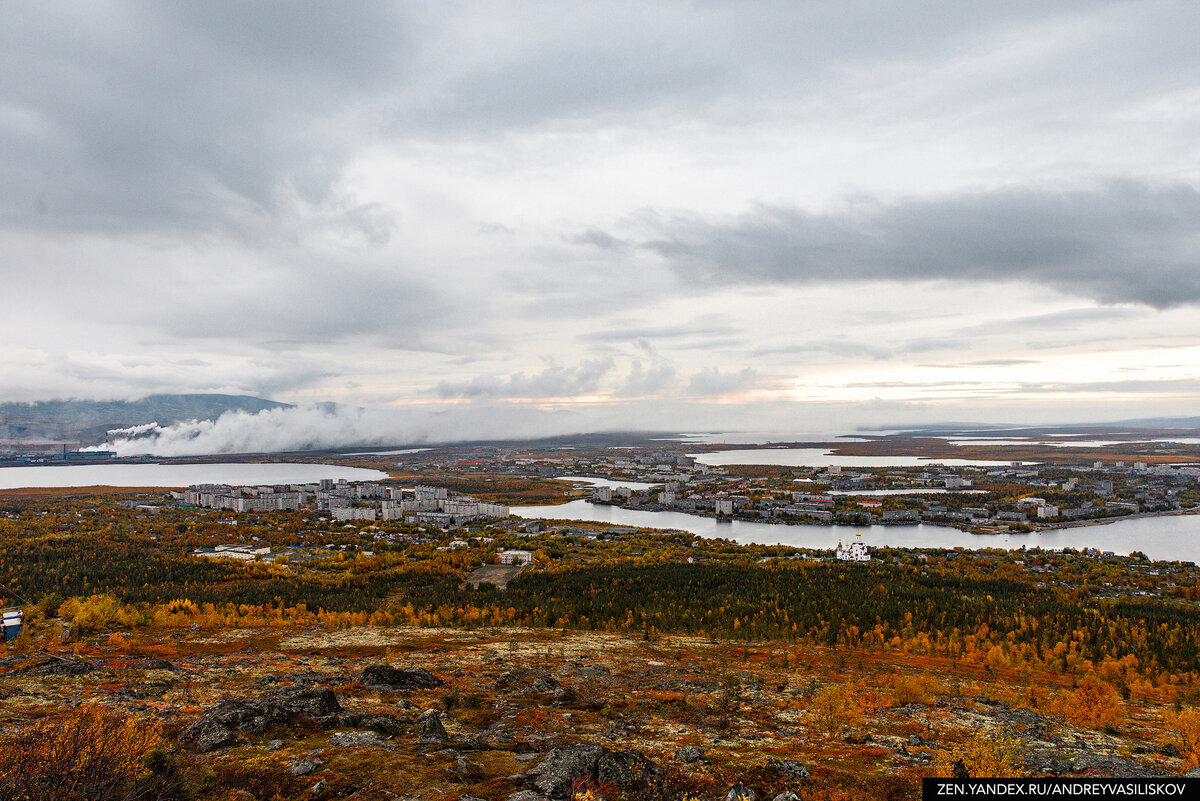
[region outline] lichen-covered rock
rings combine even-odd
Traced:
[[[446,741],[449,737],[436,710],[428,710],[417,719],[417,731],[420,744],[438,744]]]
[[[267,693],[253,701],[224,701],[210,708],[196,721],[184,730],[179,739],[180,744],[193,746],[201,751],[210,751],[236,742],[238,732],[261,734],[274,727],[286,725],[298,720],[309,719],[326,728],[338,724],[338,714],[343,711],[332,691],[328,687],[296,688]]]
[[[11,671],[9,675],[51,676],[53,675],[66,676],[82,675],[93,671],[98,667],[92,663],[81,659],[70,659],[53,656],[49,656],[36,662]]]
[[[424,668],[395,668],[386,664],[368,665],[360,675],[360,681],[365,686],[392,691],[402,691],[418,689],[432,689],[442,686],[445,682]]]
[[[676,758],[680,761],[686,763],[694,763],[703,759],[703,751],[695,746],[685,746],[676,753]]]
[[[299,776],[305,776],[310,774],[316,770],[320,763],[320,760],[306,759],[302,759],[289,766],[288,770],[292,775]]]
[[[399,719],[385,715],[365,714],[350,712],[340,712],[336,717],[336,725],[370,730],[389,737],[397,736],[405,732],[411,724],[411,720]]]
[[[767,763],[768,768],[773,770],[786,779],[798,780],[808,779],[810,775],[806,766],[798,761],[770,758]]]
[[[369,746],[382,747],[385,743],[383,736],[376,731],[367,730],[363,731],[350,731],[338,732],[331,736],[329,744],[339,747],[362,747]]]
[[[604,754],[597,763],[596,778],[599,785],[613,785],[622,789],[644,791],[660,786],[663,780],[662,770],[638,750],[626,750]]]
[[[625,792],[647,794],[662,787],[663,775],[660,767],[636,750],[614,752],[603,746],[592,744],[575,744],[553,749],[542,762],[519,776],[519,780],[530,785],[549,799],[567,799],[576,781],[589,781],[603,785],[611,785]]]
[[[725,797],[725,801],[758,801],[758,796],[755,790],[746,786],[740,781],[731,787]]]
[[[563,691],[562,685],[546,671],[526,668],[517,668],[501,675],[497,680],[495,685],[497,689],[525,694],[530,693],[541,693],[552,694]]]

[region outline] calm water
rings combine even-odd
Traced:
[[[861,490],[832,490],[821,493],[834,496],[894,496],[913,495],[946,494],[952,493],[959,494],[987,494],[987,490],[967,489],[950,490],[942,488],[907,488],[905,489]]]
[[[273,484],[310,483],[325,479],[343,479],[357,481],[367,481],[388,478],[382,471],[336,465],[293,463],[241,463],[173,464],[119,464],[30,466],[0,468],[0,489],[91,486],[140,487],[181,487],[205,483],[249,486]]]
[[[804,466],[820,467],[835,466],[858,467],[906,467],[939,465],[950,466],[974,466],[989,467],[1008,466],[1011,462],[955,459],[926,459],[902,456],[856,456],[836,455],[823,448],[769,448],[761,449],[730,450],[706,453],[694,453],[688,454],[701,463],[712,466],[741,464],[749,465]]]
[[[889,526],[787,525],[716,519],[678,512],[637,511],[578,500],[563,505],[512,507],[512,514],[524,518],[571,519],[603,522],[611,525],[679,529],[710,538],[726,538],[742,543],[778,544],[812,548],[834,548],[839,540],[849,540],[860,531],[867,545],[915,548],[997,548],[1018,549],[1024,546],[1051,549],[1092,547],[1124,555],[1139,549],[1152,559],[1200,561],[1200,514],[1130,519],[1103,525],[1084,526],[1023,535],[972,535],[952,528],[922,524]]]
[[[620,487],[627,487],[633,490],[642,490],[649,489],[654,486],[662,486],[642,482],[615,480],[599,478],[572,476],[560,476],[557,480],[579,483],[586,483],[594,486],[615,488]]]

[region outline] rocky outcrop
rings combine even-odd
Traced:
[[[495,686],[499,690],[523,694],[530,693],[546,693],[551,694],[562,690],[562,685],[548,671],[526,668],[517,668],[501,675],[497,680]]]
[[[438,711],[431,709],[422,714],[417,721],[417,731],[420,744],[439,744],[450,738],[442,723]]]
[[[320,760],[306,758],[298,761],[289,766],[288,770],[292,775],[299,776],[306,776],[312,773],[322,764]]]
[[[364,686],[391,691],[403,691],[421,689],[432,689],[442,686],[445,682],[424,668],[395,668],[386,664],[368,665],[360,675],[360,681]]]
[[[784,778],[796,781],[808,779],[810,775],[809,771],[805,765],[797,761],[791,760],[771,758],[767,763],[767,768],[774,771]]]
[[[383,747],[387,744],[380,733],[372,730],[357,730],[338,732],[331,736],[329,745],[340,747],[362,747],[366,746]]]
[[[69,676],[82,675],[96,670],[97,666],[90,662],[80,659],[70,659],[53,656],[49,656],[36,662],[11,671],[8,675],[13,676],[21,675],[36,676]]]
[[[260,735],[276,727],[285,726],[298,721],[309,720],[326,729],[338,726],[361,728],[389,737],[403,733],[409,722],[382,715],[367,715],[344,711],[329,687],[298,687],[269,692],[254,700],[224,701],[210,708],[197,720],[184,730],[179,739],[180,744],[193,747],[203,753],[236,743],[239,733]]]
[[[636,750],[614,752],[600,745],[588,744],[576,744],[553,749],[540,764],[520,775],[519,780],[553,801],[568,798],[575,783],[579,781],[611,786],[628,793],[649,793],[661,789],[664,776],[660,767]]]
[[[725,797],[725,801],[758,801],[758,796],[755,790],[746,786],[740,781],[729,790]]]
[[[296,720],[309,719],[326,728],[337,725],[341,707],[333,693],[328,687],[283,690],[267,693],[255,701],[224,701],[211,708],[181,734],[179,743],[193,746],[201,751],[210,751],[236,742],[238,732],[261,734],[274,727],[286,725]]]

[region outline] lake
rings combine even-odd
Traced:
[[[857,467],[882,467],[955,466],[1008,467],[1012,462],[957,459],[931,459],[903,456],[850,456],[834,454],[823,448],[767,448],[718,451],[703,453],[690,453],[698,462],[711,466],[737,465],[758,465],[827,467],[832,466]]]
[[[182,487],[197,484],[224,484],[246,486],[318,482],[322,479],[345,479],[351,481],[369,481],[387,478],[387,473],[375,470],[336,465],[297,463],[221,463],[187,464],[151,464],[43,465],[0,468],[0,489],[99,486],[130,487]]]
[[[555,478],[558,480],[579,483],[586,483],[594,486],[615,488],[620,487],[626,487],[632,490],[646,490],[656,486],[663,486],[660,484],[656,485],[643,482],[617,480],[602,478],[585,477],[575,476],[561,476]]]
[[[601,522],[617,526],[633,526],[684,530],[709,538],[726,538],[742,543],[777,544],[799,547],[829,549],[861,532],[867,545],[912,548],[995,548],[1018,549],[1024,546],[1051,549],[1092,547],[1124,555],[1136,549],[1157,560],[1179,560],[1200,562],[1200,515],[1180,515],[1127,519],[1103,525],[1091,525],[1020,535],[973,535],[953,528],[925,524],[888,526],[788,525],[711,518],[679,512],[634,510],[577,500],[562,505],[511,507],[511,513],[521,518],[572,519]]]

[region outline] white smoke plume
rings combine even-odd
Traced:
[[[111,429],[106,432],[108,439],[113,439],[136,438],[158,433],[163,432],[165,429],[156,422],[153,422],[124,428]]]
[[[227,412],[215,420],[181,422],[165,427],[153,423],[112,431],[108,443],[95,449],[115,451],[119,456],[153,455],[166,457],[232,453],[262,453],[390,444],[408,444],[486,439],[526,439],[580,432],[590,427],[572,412],[551,412],[507,403],[475,404],[404,409],[313,406],[272,409],[258,412]]]

